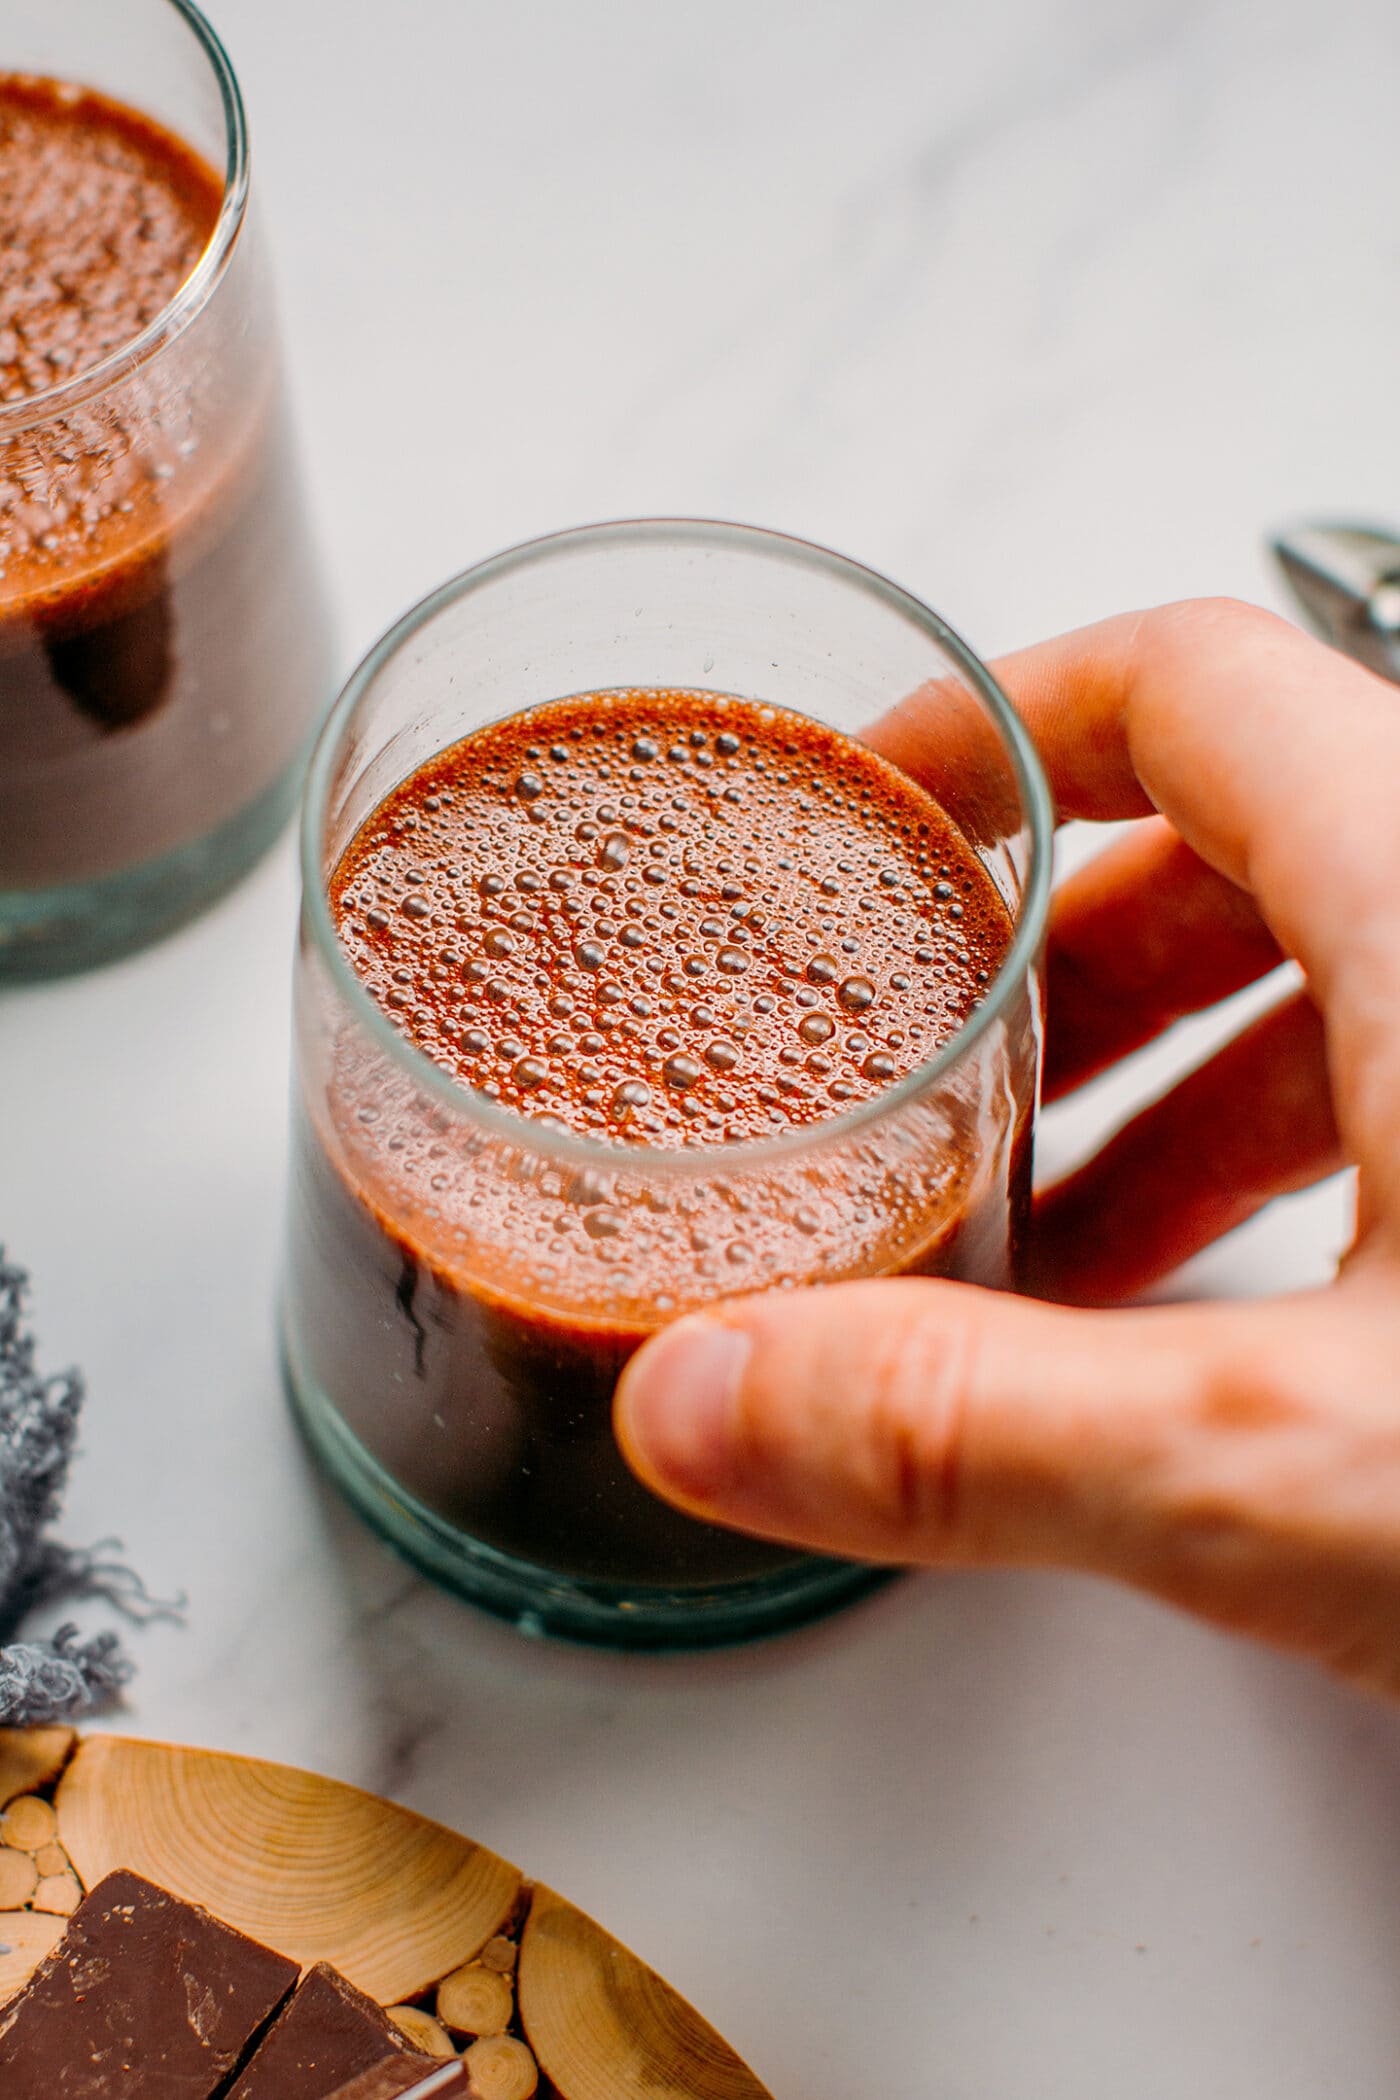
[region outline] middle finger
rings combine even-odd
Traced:
[[[1045,1095],[1051,1101],[1085,1083],[1118,1059],[1148,1043],[1182,1018],[1204,1010],[1267,974],[1283,961],[1282,953],[1247,894],[1201,859],[1163,818],[1144,819],[1064,882],[1055,894],[1047,943],[1047,1021]]]

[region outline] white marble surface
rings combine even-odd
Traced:
[[[350,654],[447,571],[518,537],[593,517],[660,510],[740,516],[823,538],[895,573],[990,651],[1134,602],[1222,589],[1278,602],[1259,534],[1296,511],[1400,512],[1394,371],[1400,328],[1394,91],[1400,32],[1394,1],[1022,0],[937,9],[908,0],[567,4],[567,0],[222,0],[219,15],[248,90],[314,495]],[[0,1226],[35,1276],[46,1352],[87,1366],[92,1399],[66,1527],[78,1539],[118,1530],[153,1586],[188,1590],[189,1626],[140,1634],[131,1727],[317,1765],[463,1826],[574,1895],[692,1994],[785,2100],[1317,2100],[1390,2100],[1400,2085],[1400,1725],[1299,1669],[1088,1582],[1001,1576],[908,1580],[845,1618],[752,1652],[693,1660],[626,1660],[528,1644],[408,1576],[311,1478],[282,1412],[269,1319],[280,1226],[293,873],[287,845],[202,925],[133,963],[0,1005]],[[1196,1288],[1257,1291],[1324,1274],[1346,1231],[1343,1190],[1287,1205],[1195,1267]]]

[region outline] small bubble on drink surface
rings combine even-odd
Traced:
[[[703,1075],[703,1068],[695,1059],[683,1054],[674,1054],[666,1058],[662,1068],[662,1076],[667,1086],[675,1090],[683,1091],[694,1085]]]
[[[839,965],[834,957],[822,951],[808,960],[806,967],[806,976],[810,982],[825,985],[836,982],[839,972]]]
[[[875,1000],[876,988],[869,978],[854,974],[842,981],[838,989],[837,996],[839,1004],[848,1013],[864,1012]]]

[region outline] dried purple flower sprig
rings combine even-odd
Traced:
[[[58,1513],[77,1436],[85,1385],[77,1370],[46,1376],[35,1368],[35,1339],[23,1323],[28,1274],[8,1262],[0,1246],[0,1723],[19,1725],[77,1718],[113,1701],[133,1671],[116,1634],[107,1632],[81,1642],[77,1627],[66,1623],[48,1640],[22,1641],[15,1638],[30,1612],[61,1599],[100,1598],[135,1620],[179,1615],[180,1606],[152,1603],[136,1576],[118,1562],[102,1557],[118,1545],[110,1540],[89,1551],[69,1548],[44,1535]]]

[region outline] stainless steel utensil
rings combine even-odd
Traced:
[[[1378,528],[1340,523],[1305,523],[1274,536],[1270,545],[1296,600],[1311,625],[1331,645],[1389,680],[1400,683],[1400,536]]]

